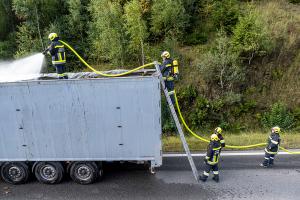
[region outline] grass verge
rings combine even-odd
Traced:
[[[224,134],[226,144],[235,145],[246,145],[266,142],[267,139],[269,135],[269,133],[252,132],[247,132],[249,133],[233,134]],[[179,135],[177,136],[164,136],[163,139],[163,151],[166,152],[180,152],[184,151],[183,148]],[[281,146],[287,148],[287,149],[300,148],[300,134],[296,133],[282,133],[281,135],[281,139],[282,141]],[[189,145],[191,151],[201,151],[206,150],[207,146],[207,143],[203,142],[192,136],[187,136],[186,139]],[[253,149],[263,149],[264,147],[263,145],[262,147],[252,148]],[[250,150],[249,148],[247,149],[240,149],[243,150]],[[204,137],[209,139],[209,136]],[[226,148],[226,150],[231,150],[228,148]]]

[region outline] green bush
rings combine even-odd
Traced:
[[[11,33],[8,38],[7,40],[1,41],[0,42],[0,58],[3,59],[8,59],[13,58],[13,56],[16,50],[15,37],[15,33]]]
[[[280,103],[276,103],[271,106],[269,111],[264,113],[261,119],[262,126],[263,125],[265,128],[269,128],[274,126],[278,126],[282,128],[287,130],[292,128],[294,124],[294,117],[291,112],[289,112],[285,104],[278,102]]]
[[[182,0],[154,0],[153,3],[152,9],[151,24],[151,30],[153,34],[159,37],[166,38],[164,37],[169,37],[173,39],[181,40],[185,31],[185,29],[187,26],[189,22],[189,15],[186,11],[184,7],[183,2]]]
[[[209,106],[209,101],[205,98],[201,96],[198,96],[195,101],[195,104],[192,110],[192,112],[190,112],[188,118],[191,123],[192,127],[198,128],[201,127],[205,126],[207,119],[209,111],[210,105]]]
[[[295,127],[299,127],[297,128],[300,129],[300,107],[295,107],[297,108],[293,109],[292,113],[294,117],[295,123]]]
[[[251,62],[255,57],[267,54],[273,48],[273,44],[271,38],[262,21],[261,17],[257,11],[250,7],[245,15],[240,18],[238,23],[233,31],[232,43],[235,50],[239,55],[240,57],[244,57],[248,62],[250,66]]]
[[[227,34],[231,34],[232,32],[233,27],[237,24],[240,13],[239,5],[237,0],[224,0],[220,1],[216,1],[213,8],[212,15],[212,19],[216,29],[224,28]]]
[[[238,54],[234,52],[232,47],[231,40],[226,34],[224,30],[220,30],[217,35],[215,43],[209,51],[203,55],[203,60],[199,63],[199,67],[202,73],[205,80],[209,83],[215,83],[210,85],[209,87],[216,86],[220,89],[220,93],[223,93],[227,91],[232,91],[234,86],[242,83],[245,75],[243,70],[239,63]]]
[[[162,98],[161,105],[162,106],[161,111],[162,129],[163,133],[174,133],[174,132],[176,129],[173,119],[172,119],[170,110],[165,98]]]

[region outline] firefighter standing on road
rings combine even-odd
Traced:
[[[213,134],[211,136],[210,142],[207,149],[207,153],[205,158],[204,160],[205,164],[205,168],[203,174],[204,175],[199,176],[199,180],[205,182],[207,179],[211,170],[212,170],[214,175],[213,178],[214,181],[219,182],[219,176],[218,163],[220,155],[221,145],[218,136],[219,135]]]
[[[222,128],[218,127],[216,128],[215,128],[214,132],[218,137],[222,148],[226,147],[225,146],[225,140],[222,134],[222,130],[223,132]]]
[[[172,59],[169,52],[167,51],[163,51],[161,55],[163,62],[160,69],[164,80],[165,81],[165,85],[168,90],[170,96],[173,104],[175,103],[174,93],[174,80],[177,79],[178,79],[178,72],[179,74],[178,67],[178,61]]]
[[[269,167],[273,165],[274,163],[274,159],[276,154],[278,153],[279,149],[280,141],[281,141],[279,133],[280,133],[280,128],[277,126],[276,126],[271,129],[271,133],[268,139],[266,148],[265,149],[265,157],[263,163],[260,165],[264,167]]]
[[[50,33],[48,37],[51,42],[50,46],[42,53],[44,54],[48,53],[49,54],[52,56],[52,63],[56,70],[59,79],[68,79],[68,77],[65,73],[65,68],[66,58],[65,49],[63,44],[59,42],[59,38],[57,34],[55,33]]]

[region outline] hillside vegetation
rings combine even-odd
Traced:
[[[180,61],[180,77],[176,84],[179,102],[188,124],[195,130],[209,130],[216,126],[220,126],[229,131],[236,132],[265,129],[278,124],[285,130],[291,130],[295,132],[300,130],[300,21],[300,7],[299,0],[158,0],[56,0],[49,1],[38,0],[2,0],[0,6],[0,59],[10,59],[22,57],[35,52],[41,52],[48,44],[47,36],[51,32],[57,32],[63,40],[70,44],[91,64],[100,70],[118,68],[129,68],[160,59],[161,50],[169,50],[173,56]],[[75,71],[85,70],[84,66],[77,60],[75,56],[68,52],[68,71]],[[174,126],[167,110],[163,107],[163,130],[170,133],[174,132]],[[49,64],[49,71],[53,70]]]

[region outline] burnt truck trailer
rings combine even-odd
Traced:
[[[59,183],[66,173],[77,183],[88,184],[93,182],[103,175],[102,163],[109,161],[128,161],[141,163],[146,162],[150,163],[152,168],[161,166],[162,162],[161,121],[161,100],[160,81],[157,75],[149,76],[134,76],[118,78],[75,79],[63,80],[35,80],[5,83],[0,83],[0,148],[1,178],[8,183],[16,184],[25,183],[28,179],[29,175],[33,174],[41,183]]]

